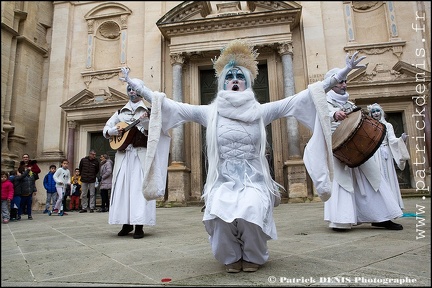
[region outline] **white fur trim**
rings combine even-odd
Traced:
[[[163,100],[166,96],[164,93],[154,92],[152,99],[152,109],[149,123],[149,127],[147,147],[147,151],[145,159],[143,186],[143,194],[146,200],[153,200],[164,196],[166,187],[167,170],[170,141],[169,135],[164,134],[162,130],[162,112],[161,108]]]
[[[317,114],[315,125],[312,137],[308,143],[305,150],[304,161],[314,183],[318,194],[322,201],[326,201],[330,198],[333,176],[333,157],[331,135],[331,128],[328,108],[325,91],[321,82],[313,83],[308,88],[314,102]],[[324,161],[327,165],[321,165]]]

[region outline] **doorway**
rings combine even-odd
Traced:
[[[99,160],[100,155],[105,154],[107,154],[113,162],[113,166],[114,164],[116,151],[112,149],[109,143],[109,140],[104,137],[101,130],[100,132],[99,132],[94,132],[90,133],[90,147],[96,151],[97,155],[98,162]],[[101,202],[101,199],[100,190],[98,186],[96,189],[96,207],[100,206]],[[100,176],[98,172],[98,177]],[[109,196],[110,198],[110,194],[109,192]]]

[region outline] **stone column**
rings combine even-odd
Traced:
[[[168,193],[167,202],[176,202],[185,203],[188,198],[190,187],[190,170],[184,164],[184,126],[182,125],[172,129],[171,162],[170,166],[168,168]],[[183,102],[183,91],[182,70],[185,59],[184,55],[180,54],[171,54],[171,63],[173,70],[173,101]]]
[[[287,117],[288,147],[288,159],[284,164],[285,173],[287,173],[288,187],[284,187],[287,189],[290,200],[295,201],[302,200],[307,197],[307,176],[305,167],[301,155],[298,125],[298,123],[296,119],[292,117]],[[291,42],[287,42],[283,43],[280,43],[278,47],[278,52],[281,56],[282,60],[284,85],[284,97],[286,98],[295,94],[293,67],[292,55],[293,55]]]
[[[69,169],[71,172],[71,176],[75,168],[74,159],[75,139],[76,122],[74,121],[68,121],[68,129],[67,148],[67,157],[69,164]]]
[[[182,76],[182,67],[184,63],[184,56],[180,54],[172,54],[171,57],[171,63],[173,71],[173,101],[183,102]],[[171,153],[172,165],[183,165],[183,161],[184,155],[183,151],[184,139],[184,126],[182,125],[172,129],[172,149]]]
[[[286,98],[295,94],[295,88],[293,70],[293,66],[292,55],[293,55],[291,43],[281,43],[278,47],[278,51],[281,56],[282,60],[283,69],[284,89],[284,97]],[[299,139],[298,123],[296,119],[292,117],[287,117],[287,128],[289,140],[289,159],[297,159],[301,158]]]
[[[67,132],[65,123],[63,119],[64,115],[60,106],[67,101],[69,95],[68,91],[70,75],[70,70],[69,70],[71,58],[71,46],[69,42],[72,38],[74,21],[72,20],[74,16],[73,9],[71,8],[74,4],[67,2],[59,2],[54,5],[55,12],[53,19],[52,39],[61,39],[52,42],[50,51],[56,53],[52,53],[49,59],[50,63],[46,66],[50,68],[47,75],[42,75],[47,78],[47,96],[46,101],[44,125],[43,130],[39,132],[43,137],[42,156],[48,161],[59,161],[66,156],[64,152],[66,148],[64,144],[64,137]],[[64,81],[58,79],[68,79]]]

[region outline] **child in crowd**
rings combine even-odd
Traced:
[[[50,165],[49,170],[49,171],[45,176],[43,181],[44,189],[45,187],[47,193],[46,200],[46,207],[43,213],[45,214],[49,212],[50,210],[50,205],[52,205],[52,209],[54,209],[54,206],[57,200],[57,194],[56,185],[55,181],[53,177],[55,172],[56,172],[56,165]]]
[[[59,215],[64,215],[62,210],[61,208],[63,200],[64,194],[66,191],[66,186],[70,185],[70,173],[68,169],[68,161],[67,159],[63,159],[61,163],[61,167],[55,172],[53,177],[56,183],[56,187],[58,195],[58,197],[54,208],[53,213],[59,213]]]
[[[14,188],[16,187],[15,178],[17,174],[17,170],[11,170],[9,173],[9,179],[12,184],[13,184],[14,190],[14,194],[10,207],[10,221],[16,221],[18,217],[18,206],[19,208],[21,202],[21,198],[18,191]]]
[[[70,210],[73,211],[75,210],[78,211],[80,210],[79,203],[80,202],[81,186],[78,182],[78,178],[76,176],[73,180],[73,183],[71,187],[71,193]]]
[[[74,174],[71,178],[71,184],[73,184],[75,180],[76,178],[78,182],[77,183],[81,186],[82,184],[81,179],[80,171],[79,168],[75,168],[74,173]],[[80,188],[80,194],[81,196],[81,191],[82,191],[81,187]],[[79,199],[79,203],[81,201],[80,197]],[[80,207],[80,206],[81,205],[77,206]],[[72,200],[72,197],[71,198]]]
[[[14,188],[12,182],[8,179],[9,177],[8,173],[5,171],[1,171],[1,211],[3,222],[3,223],[7,224],[9,222],[10,218],[10,212],[9,207],[14,195]]]

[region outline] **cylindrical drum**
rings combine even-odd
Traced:
[[[386,126],[360,110],[349,114],[347,118],[343,120],[333,133],[332,138],[332,148],[334,156],[349,167],[356,167],[367,161],[377,150],[385,137],[386,131]]]

